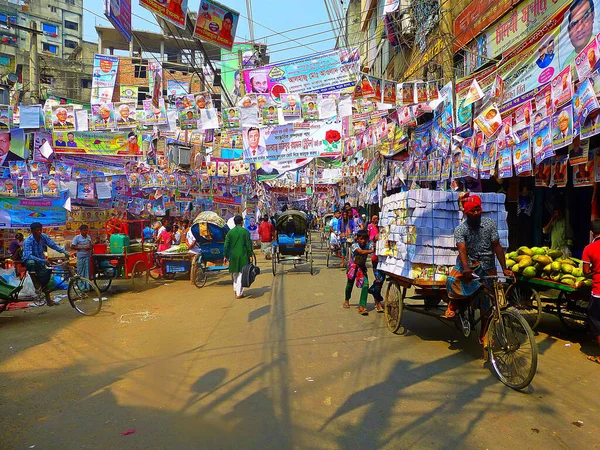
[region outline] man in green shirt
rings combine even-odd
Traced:
[[[243,218],[237,214],[234,218],[235,227],[227,233],[224,246],[224,263],[229,262],[229,272],[232,274],[234,291],[237,299],[243,298],[242,275],[242,268],[246,265],[250,263],[250,259],[254,254],[249,231],[243,227]]]
[[[551,245],[551,249],[556,250],[561,250],[566,257],[570,256],[570,250],[569,248],[572,244],[572,232],[570,224],[565,214],[564,208],[561,206],[557,206],[551,219],[547,225],[543,228],[543,232],[550,235]]]

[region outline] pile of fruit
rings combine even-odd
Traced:
[[[565,258],[560,250],[552,250],[547,247],[528,247],[522,246],[515,252],[508,253],[506,256],[507,267],[516,274],[529,278],[535,277],[550,280],[574,287],[578,288],[587,286],[591,286],[591,280],[584,276],[581,261],[575,258]]]

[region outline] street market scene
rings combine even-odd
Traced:
[[[299,3],[256,0],[47,0],[0,0],[0,408],[4,413],[0,449],[151,448],[267,449],[530,448],[599,449],[600,295],[600,0],[329,0]]]

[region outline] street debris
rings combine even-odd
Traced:
[[[308,377],[304,379],[309,382],[313,382],[314,380],[313,381],[312,377]]]
[[[362,340],[369,342],[371,342],[377,339],[377,337],[375,336],[370,336],[365,338]]]
[[[139,317],[140,321],[146,321],[157,318],[156,317],[153,313],[152,313],[148,311],[144,311],[142,312],[123,314],[121,315],[118,321],[120,323],[131,323],[132,319],[125,319],[127,320],[123,319],[128,316],[134,316]]]
[[[136,430],[134,429],[129,429],[131,430],[127,430],[121,433],[122,436],[125,436],[130,435],[136,433]]]
[[[582,427],[583,425],[583,421],[579,420],[578,421],[572,422],[572,424],[578,427]]]

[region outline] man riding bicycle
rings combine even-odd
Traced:
[[[450,301],[446,313],[446,317],[450,318],[456,315],[457,306],[454,300],[467,298],[474,294],[480,287],[480,282],[475,279],[474,275],[481,277],[496,275],[495,257],[499,262],[505,276],[512,276],[512,272],[507,269],[504,250],[501,245],[496,224],[493,220],[481,217],[482,210],[480,196],[467,194],[462,200],[464,214],[466,218],[454,231],[457,248],[459,253],[456,264],[451,271],[447,279],[447,290]],[[482,325],[482,331],[486,328]],[[481,308],[486,305],[479,305]]]
[[[53,302],[50,297],[50,291],[48,284],[51,278],[52,272],[46,265],[47,260],[44,254],[47,250],[47,247],[64,254],[66,258],[69,258],[69,252],[54,242],[47,234],[43,233],[42,224],[38,222],[35,222],[30,225],[31,235],[24,240],[23,251],[23,260],[28,271],[36,288],[41,289],[44,293],[47,305],[52,306],[59,304],[57,302]]]

